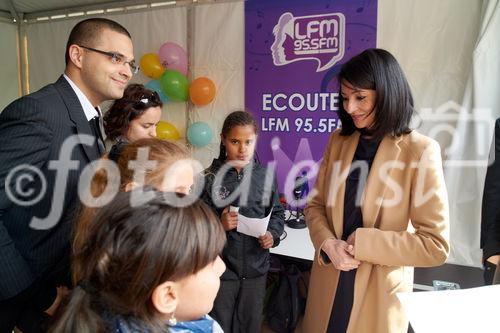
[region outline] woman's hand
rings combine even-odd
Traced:
[[[274,243],[274,240],[272,235],[268,230],[266,233],[258,238],[260,244],[263,249],[268,249],[272,247]]]
[[[221,215],[221,221],[223,225],[223,227],[225,231],[229,231],[236,228],[237,227],[238,219],[238,213],[236,212],[231,212],[229,211],[229,207],[226,207],[223,211]]]
[[[342,240],[333,239],[329,239],[323,245],[322,249],[327,255],[336,269],[343,271],[349,271],[358,268],[361,262],[355,259],[351,253],[354,253],[354,247],[346,242]]]
[[[349,244],[347,245],[351,245],[351,247],[348,247],[348,251],[353,257],[355,254],[354,250],[355,242],[355,232],[357,231],[355,231],[349,235],[346,241]]]

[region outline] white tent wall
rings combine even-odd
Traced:
[[[2,55],[0,63],[0,111],[11,102],[15,99],[20,96],[20,89],[18,71],[18,53],[17,34],[18,28],[16,24],[0,21],[0,44],[2,47]]]
[[[412,87],[417,111],[426,110],[439,117],[441,111],[455,117],[455,120],[438,119],[429,121],[423,120],[418,127],[419,131],[432,137],[440,143],[443,157],[448,160],[463,160],[462,156],[452,156],[448,153],[453,137],[443,132],[433,132],[439,126],[449,125],[455,138],[466,136],[465,131],[456,129],[457,121],[471,71],[474,50],[481,23],[482,1],[459,0],[437,1],[404,1],[405,6],[398,0],[382,0],[379,6],[377,46],[391,51],[400,62]],[[451,252],[447,262],[461,265],[481,267],[482,252],[479,246],[481,201],[485,172],[485,168],[465,167],[458,165],[451,165],[446,168],[445,178],[449,194]],[[474,140],[467,139],[458,150],[470,152],[468,158],[472,161],[478,154],[474,150]],[[465,112],[472,112],[472,105],[464,104]],[[498,63],[498,59],[491,56],[488,60],[490,64]],[[479,80],[490,87],[491,80]],[[490,75],[498,75],[499,71],[489,70]],[[490,108],[494,105],[488,102],[482,106]],[[485,138],[491,138],[491,133],[483,133]],[[490,96],[499,96],[496,92]]]
[[[475,117],[471,120],[462,116],[457,124],[457,147],[448,158],[456,160],[475,160],[486,163],[473,167],[463,168],[449,167],[444,171],[449,192],[451,219],[451,237],[453,246],[449,261],[469,265],[479,265],[482,254],[479,245],[480,234],[479,223],[481,212],[481,201],[485,179],[486,169],[487,153],[493,133],[494,119],[500,117],[500,46],[499,42],[500,30],[500,0],[491,0],[483,3],[479,35],[474,46],[472,64],[468,73],[468,80],[462,103],[461,116],[471,111]],[[500,158],[493,153],[491,159]],[[499,204],[492,201],[490,204],[494,206]],[[498,191],[499,184],[494,184]]]
[[[207,106],[198,107],[181,103],[166,103],[162,119],[172,122],[185,137],[186,124],[196,121],[208,122],[214,133],[212,143],[202,149],[193,149],[194,156],[205,166],[218,154],[219,134],[223,120],[229,112],[244,107],[244,1],[192,5],[188,7],[174,7],[150,9],[146,11],[106,15],[124,25],[132,33],[135,55],[138,60],[144,53],[155,52],[163,42],[170,41],[178,43],[189,51],[190,69],[190,79],[206,75],[216,83],[217,91],[215,100]],[[480,25],[482,0],[379,0],[377,46],[391,51],[400,62],[407,75],[413,90],[417,108],[437,109],[449,100],[461,104],[473,58],[473,52]],[[29,23],[27,29],[30,83],[32,91],[57,78],[64,68],[64,47],[70,28],[82,17],[69,20]],[[479,253],[477,235],[480,223],[478,219],[473,221],[465,228],[471,237],[460,241],[461,246],[465,243],[469,246],[460,250]],[[477,255],[472,258],[457,256],[451,262],[472,266],[480,265]],[[449,145],[450,138],[446,136],[435,138],[441,143],[443,150]],[[140,74],[133,78],[133,82],[146,83],[149,79]],[[424,124],[418,129],[425,134],[432,129],[432,124]],[[455,223],[452,228],[463,228]],[[482,199],[478,197],[474,199],[478,202]]]
[[[236,110],[244,110],[244,5],[243,1],[230,3],[211,5],[204,5],[195,7],[194,18],[193,51],[191,55],[191,66],[193,77],[206,76],[216,82],[217,91],[215,100],[205,107],[193,107],[191,119],[195,121],[203,121],[208,123],[214,131],[214,137],[211,144],[201,149],[195,149],[194,155],[204,166],[208,166],[214,157],[218,156],[220,139],[219,135],[224,120],[227,114]]]
[[[413,91],[417,112],[421,108],[435,108],[451,100],[459,104],[462,100],[472,59],[472,51],[478,34],[482,1],[476,0],[442,0],[438,1],[426,0],[379,0],[378,15],[377,47],[384,48],[394,54],[404,69]]]

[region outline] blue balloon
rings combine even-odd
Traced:
[[[159,95],[162,102],[164,103],[168,102],[169,99],[168,98],[165,94],[161,88],[159,80],[152,80],[145,84],[145,87],[151,90],[156,91]]]
[[[213,133],[209,125],[204,122],[195,122],[188,127],[187,133],[187,137],[189,142],[193,145],[197,147],[202,147],[210,143],[213,135]]]

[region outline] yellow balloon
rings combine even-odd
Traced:
[[[157,137],[161,139],[163,139],[175,141],[179,139],[180,135],[178,131],[175,126],[168,122],[164,121],[160,121],[157,125],[156,129]]]
[[[154,53],[148,53],[143,55],[140,61],[140,68],[146,76],[155,79],[159,79],[162,75],[165,70],[165,68],[161,65],[159,55]]]

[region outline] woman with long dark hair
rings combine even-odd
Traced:
[[[354,57],[342,66],[339,77],[341,91],[340,116],[342,129],[332,134],[325,151],[315,187],[316,193],[305,210],[306,220],[316,252],[311,275],[303,332],[355,333],[360,332],[382,333],[407,332],[408,321],[396,296],[398,292],[413,291],[413,268],[442,265],[449,254],[449,219],[447,193],[444,180],[439,146],[435,141],[408,128],[414,109],[410,87],[399,64],[389,52],[381,49],[369,49]]]
[[[156,137],[156,126],[160,119],[161,115],[161,109],[163,105],[157,92],[148,89],[141,84],[129,84],[125,90],[123,97],[114,101],[110,108],[105,114],[103,118],[105,131],[108,138],[114,141],[121,139],[131,142],[141,138]]]
[[[108,139],[112,141],[113,145],[109,153],[109,158],[116,160],[120,152],[126,144],[140,139],[156,137],[156,127],[161,118],[162,107],[163,105],[157,92],[147,89],[143,84],[129,84],[125,90],[122,98],[115,100],[109,109],[104,115],[103,119],[105,132]]]

